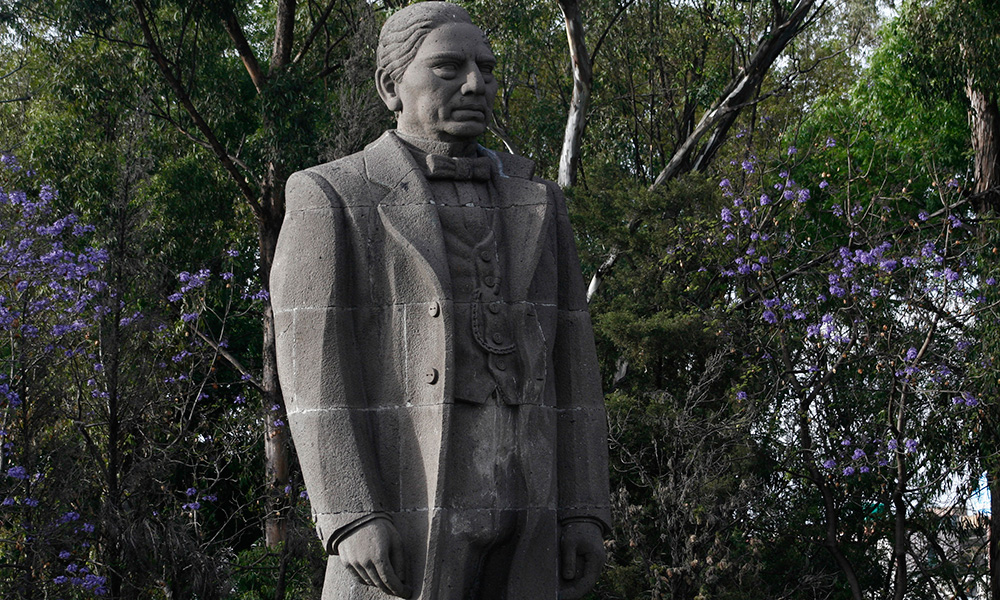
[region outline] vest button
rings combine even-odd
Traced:
[[[491,275],[487,275],[484,279],[484,282],[487,287],[492,287],[495,285],[496,281],[496,277],[495,277]]]
[[[498,314],[500,310],[500,302],[494,301],[495,302],[491,302],[488,306],[490,312],[494,314]]]
[[[504,339],[502,334],[498,332],[492,334],[492,339],[495,343],[499,344],[503,342],[503,338]]]
[[[438,379],[438,373],[437,369],[431,368],[425,372],[424,377],[424,382],[428,384],[432,385],[436,383]]]
[[[482,261],[486,262],[490,262],[492,259],[492,254],[487,250],[482,250],[479,255]]]
[[[505,359],[501,358],[497,358],[495,361],[495,365],[498,370],[503,371],[506,369],[506,363]]]
[[[438,317],[440,313],[440,306],[438,302],[432,302],[428,308],[428,312],[431,317]]]

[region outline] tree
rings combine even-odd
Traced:
[[[188,143],[206,149],[238,198],[248,207],[256,224],[259,260],[256,273],[266,291],[274,248],[283,215],[283,182],[292,170],[334,155],[357,150],[383,122],[382,113],[372,111],[374,94],[364,99],[357,94],[359,74],[372,59],[373,12],[369,4],[340,0],[298,7],[293,0],[281,0],[272,4],[186,2],[153,4],[142,0],[119,4],[101,4],[23,0],[8,3],[8,20],[23,34],[40,42],[53,31],[60,31],[67,45],[94,44],[114,50],[110,53],[139,76],[146,97],[132,98],[121,88],[104,88],[106,101],[144,110],[188,139]],[[268,432],[264,439],[268,487],[271,498],[265,530],[269,544],[276,544],[286,537],[284,491],[290,477],[290,443],[285,428],[273,425],[284,413],[269,410],[273,405],[283,407],[274,360],[274,331],[268,303],[264,303],[260,388]],[[340,121],[330,121],[323,106],[340,110]],[[265,43],[271,52],[261,56]],[[338,123],[351,124],[338,130]]]

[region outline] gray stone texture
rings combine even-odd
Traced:
[[[293,174],[286,183],[286,212],[271,277],[280,377],[291,429],[319,533],[330,553],[324,600],[384,599],[393,595],[428,600],[551,600],[583,596],[604,563],[600,540],[610,523],[605,409],[583,281],[562,193],[555,184],[534,177],[531,160],[479,147],[476,152],[494,164],[488,181],[429,180],[418,149],[399,136],[438,134],[437,142],[472,142],[485,126],[475,112],[420,129],[389,131],[358,154]],[[480,34],[458,11],[459,32],[476,43],[464,46],[445,36],[459,52],[489,52]],[[439,96],[450,89],[447,77],[399,92],[414,105],[426,87]],[[463,85],[455,103],[483,95],[491,108],[493,88]],[[394,104],[391,82],[379,88],[388,106],[406,115],[409,106]],[[471,60],[458,76],[488,78]],[[427,2],[420,11],[453,10],[453,5]],[[567,553],[578,554],[577,573],[568,573]]]

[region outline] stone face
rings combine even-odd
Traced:
[[[360,153],[294,174],[286,184],[286,213],[270,281],[277,333],[279,372],[290,424],[319,533],[330,553],[323,598],[342,600],[387,598],[549,600],[582,596],[604,563],[600,537],[610,529],[606,419],[583,281],[561,190],[534,175],[531,161],[480,147],[475,142],[488,121],[496,88],[489,45],[461,7],[441,2],[421,2],[390,16],[380,38],[377,86],[386,106],[399,113],[399,129],[385,134]],[[582,565],[575,580],[560,579],[561,546]]]

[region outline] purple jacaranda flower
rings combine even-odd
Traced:
[[[226,250],[226,255],[230,257],[238,257],[240,254],[239,250],[231,249],[230,250]]]
[[[10,467],[7,471],[7,476],[15,479],[24,480],[28,479],[28,474],[26,469],[22,466],[16,466]]]
[[[741,164],[743,170],[748,173],[753,173],[755,169],[753,163],[748,160],[744,160]]]
[[[852,456],[853,461],[854,460],[858,460],[862,459],[866,457],[866,453],[860,448],[856,448]]]
[[[835,467],[836,465],[836,460],[832,459],[828,459],[822,463],[822,466],[827,469],[831,469]]]
[[[721,220],[726,223],[732,222],[734,217],[732,211],[728,208],[724,207],[721,211]]]
[[[777,317],[774,312],[768,309],[763,312],[762,317],[765,321],[771,324],[776,324],[778,321]]]
[[[798,151],[796,147],[792,146],[791,145],[788,149],[787,154],[790,156],[796,154]]]
[[[828,137],[826,141],[825,146],[826,148],[830,148],[836,146],[836,143],[833,137]]]
[[[737,399],[742,401],[746,400],[748,396],[746,391],[742,391],[737,392],[736,397]]]
[[[183,295],[179,292],[176,292],[168,296],[168,301],[172,303],[175,303],[183,299]]]
[[[855,468],[850,466],[843,468],[843,475],[848,476],[852,476],[855,472]]]
[[[719,187],[724,188],[730,188],[731,186],[730,180],[727,178],[725,178],[720,181],[719,186]]]
[[[912,361],[916,359],[918,354],[918,350],[914,347],[910,347],[907,351],[906,356],[906,361]]]
[[[189,487],[185,492],[186,496],[188,497],[192,497],[196,495],[197,493],[197,489],[193,487]]]
[[[918,445],[918,441],[914,439],[906,439],[904,443],[905,444],[906,452],[909,453],[916,451]]]
[[[189,322],[194,320],[198,318],[198,313],[185,313],[181,315],[181,318],[183,322]]]

